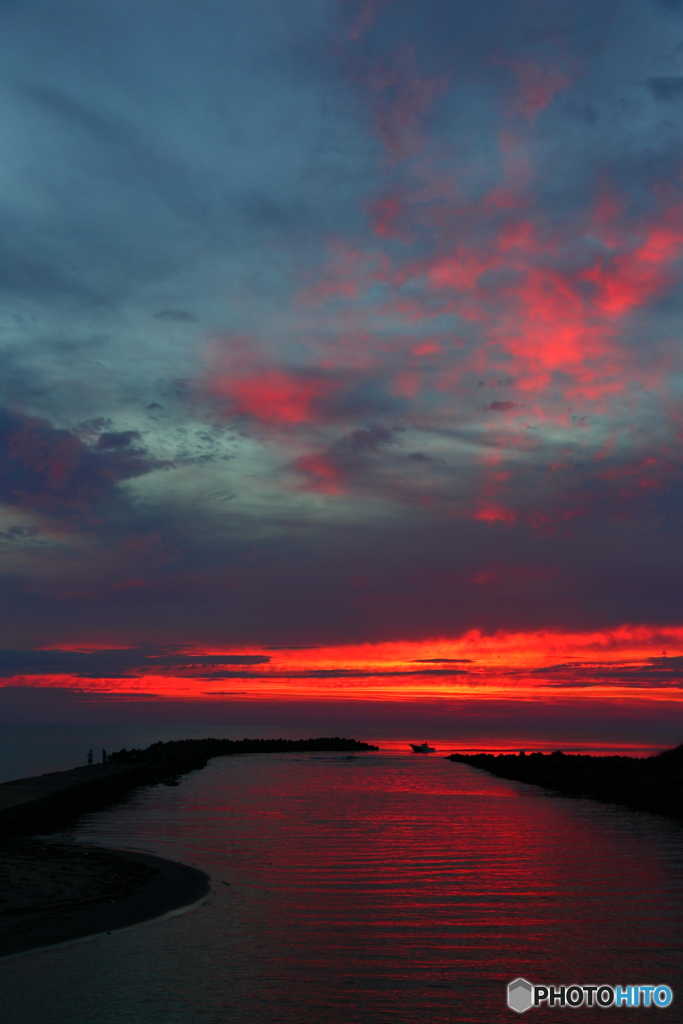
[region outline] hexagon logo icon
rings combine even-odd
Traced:
[[[507,1001],[509,1008],[518,1013],[522,1013],[529,1009],[533,1004],[533,987],[525,978],[518,978],[508,984],[507,995]]]

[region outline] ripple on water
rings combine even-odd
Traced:
[[[197,865],[211,875],[215,889],[205,905],[185,915],[3,963],[5,1019],[15,1024],[223,1024],[227,1022],[313,1024],[497,1022],[511,1019],[504,1002],[505,983],[518,975],[558,983],[668,983],[681,992],[683,829],[676,823],[586,801],[551,797],[534,788],[497,779],[442,759],[365,755],[346,762],[335,757],[264,755],[218,759],[174,788],[142,790],[128,803],[90,816],[72,835],[82,841],[140,848]],[[604,1020],[603,1012],[582,1010],[581,1021]],[[657,1021],[678,1020],[672,1010],[657,1010]]]

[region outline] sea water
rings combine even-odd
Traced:
[[[103,749],[110,753],[121,749],[144,748],[155,742],[210,737],[236,739],[278,736],[289,739],[314,736],[339,735],[358,735],[357,726],[331,726],[329,721],[323,720],[314,726],[291,723],[274,727],[272,723],[255,721],[251,724],[227,725],[222,723],[162,724],[157,723],[130,725],[108,723],[32,725],[22,724],[0,724],[0,783],[50,772],[63,771],[87,764],[88,750],[93,750],[95,762],[100,762]],[[440,740],[430,733],[430,743],[436,743],[441,752],[495,750],[516,752],[520,749],[551,751],[561,746],[565,753],[620,754],[631,756],[648,756],[659,752],[663,747],[646,744],[580,742],[571,744],[555,739],[540,741],[538,737],[508,735],[483,742],[455,740],[449,734]],[[390,728],[382,736],[370,742],[381,744],[383,750],[406,751],[409,742]]]
[[[221,738],[241,739],[245,736],[271,736],[273,731],[270,725],[227,726],[212,724],[150,725],[95,724],[52,725],[0,724],[0,783],[51,772],[64,771],[88,764],[88,751],[92,749],[95,763],[101,762],[103,749],[109,753],[123,749],[144,748],[156,742],[217,736]],[[302,733],[301,729],[291,728],[277,732],[287,738],[298,738]]]
[[[206,769],[187,775],[178,786],[140,789],[129,801],[90,816],[60,839],[145,850],[200,867],[212,877],[210,898],[187,913],[0,962],[3,1023],[14,1024],[413,1024],[420,1022],[494,1024],[516,1018],[505,1004],[506,983],[520,975],[537,984],[669,984],[675,1001],[669,1009],[530,1010],[530,1017],[566,1021],[654,1019],[661,1022],[680,1021],[683,998],[683,827],[675,822],[590,801],[556,797],[532,786],[505,781],[434,755],[411,755],[392,750],[371,754],[253,755],[214,759]]]

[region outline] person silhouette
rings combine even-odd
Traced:
[[[102,749],[102,762],[103,764],[107,763],[107,753],[105,749]]]
[[[87,760],[88,765],[91,766],[93,763],[93,751],[91,748],[88,753]]]

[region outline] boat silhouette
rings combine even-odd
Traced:
[[[435,752],[435,748],[429,746],[427,742],[424,742],[421,744],[410,743],[410,746],[415,753],[428,753]]]

